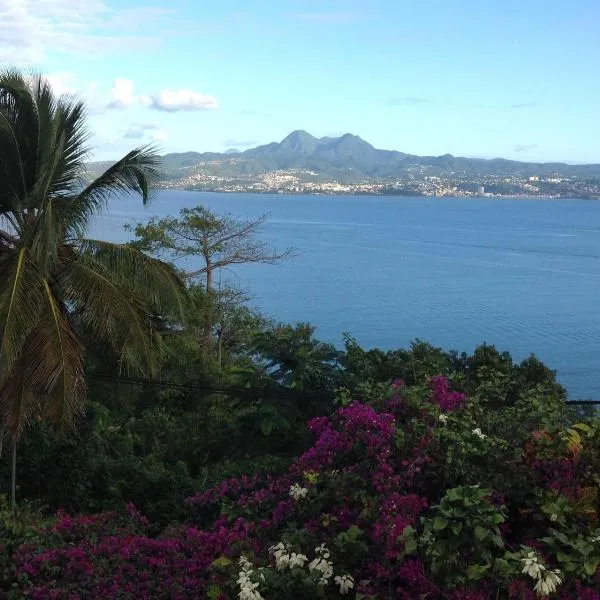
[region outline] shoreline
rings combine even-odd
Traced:
[[[188,188],[166,187],[160,187],[160,191],[170,191],[187,192],[211,194],[241,194],[264,195],[301,196],[323,196],[346,197],[358,196],[375,197],[392,197],[416,199],[432,199],[465,200],[469,199],[478,200],[500,200],[504,199],[513,200],[553,200],[600,201],[600,197],[596,198],[588,198],[579,196],[525,195],[487,195],[483,196],[477,195],[440,195],[442,196],[413,193],[387,193],[365,192],[337,192],[339,193],[302,191],[303,192],[289,191],[247,190],[211,190]]]

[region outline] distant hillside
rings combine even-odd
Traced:
[[[447,154],[440,156],[418,156],[395,151],[377,149],[359,137],[348,133],[336,138],[327,137],[317,138],[304,131],[299,130],[291,133],[279,143],[275,142],[244,151],[229,150],[224,153],[204,152],[171,153],[164,156],[164,176],[166,180],[180,179],[198,172],[211,176],[231,178],[253,176],[279,170],[306,170],[323,180],[358,181],[365,178],[387,179],[415,174],[439,175],[452,173],[476,176],[503,175],[520,177],[559,175],[563,177],[600,178],[600,165],[571,165],[560,163],[531,163],[500,159],[481,159],[457,157]],[[93,163],[88,166],[94,174],[110,163]]]

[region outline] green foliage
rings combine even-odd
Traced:
[[[583,535],[575,529],[568,529],[561,531],[552,528],[548,530],[549,534],[541,539],[554,557],[559,568],[566,573],[577,577],[586,582],[593,582],[600,562],[600,528],[587,535]]]
[[[439,505],[433,506],[429,516],[422,518],[422,531],[419,535],[411,525],[404,530],[403,537],[406,543],[406,554],[419,552],[430,566],[432,574],[449,585],[456,586],[464,584],[468,581],[490,576],[496,561],[504,555],[504,543],[498,526],[505,522],[506,515],[504,507],[495,506],[491,500],[491,491],[475,485],[452,488],[447,490]]]
[[[311,396],[322,390],[332,390],[339,381],[339,371],[338,362],[342,354],[332,345],[320,342],[313,337],[315,328],[307,323],[299,323],[294,326],[288,325],[281,325],[259,332],[254,338],[252,349],[266,373],[281,386]]]
[[[377,349],[365,350],[360,347],[355,339],[346,333],[345,338],[345,352],[341,359],[345,374],[344,383],[351,390],[367,384],[380,383],[389,383],[392,379],[400,378],[410,385],[425,382],[427,378],[435,375],[448,374],[452,369],[454,355],[445,353],[440,349],[419,340],[414,341],[408,349],[385,351]]]

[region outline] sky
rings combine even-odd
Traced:
[[[76,94],[86,100],[95,159],[115,159],[133,147],[155,141],[163,152],[239,150],[282,139],[294,129],[304,129],[318,137],[355,133],[376,147],[423,155],[451,155],[581,163],[600,162],[600,2],[594,0],[336,0],[15,0],[0,0],[0,63],[44,72],[58,93]]]

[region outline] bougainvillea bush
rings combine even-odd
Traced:
[[[4,573],[4,590],[12,598],[76,600],[80,598],[258,600],[330,598],[383,599],[472,600],[554,598],[600,600],[600,528],[599,524],[600,436],[597,419],[574,415],[562,403],[531,390],[508,405],[491,408],[483,397],[469,398],[454,390],[446,377],[434,377],[425,385],[408,387],[396,380],[377,401],[348,401],[341,396],[339,409],[330,417],[315,418],[309,424],[315,441],[282,476],[252,476],[227,480],[186,500],[188,521],[170,526],[158,536],[150,536],[151,526],[131,505],[123,515],[72,516],[62,513],[33,537],[7,548],[13,556]]]

